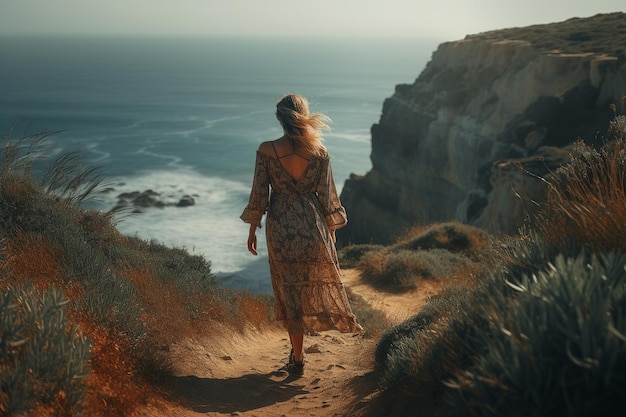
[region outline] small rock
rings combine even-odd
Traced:
[[[328,335],[324,337],[328,340],[332,343],[335,344],[345,344],[345,342],[343,339],[333,336]]]
[[[316,353],[320,353],[322,352],[319,345],[318,343],[314,344],[305,349],[305,353],[309,354]]]
[[[195,204],[195,202],[194,198],[189,195],[184,195],[179,201],[177,205],[177,207],[186,207],[191,206]]]
[[[138,197],[141,193],[139,191],[136,191],[132,192],[122,193],[118,195],[118,199],[131,200],[132,200]]]
[[[220,358],[226,361],[231,361],[232,359],[233,358],[229,355],[225,355]]]
[[[157,199],[154,195],[146,193],[144,193],[137,197],[138,198],[133,199],[133,204],[136,206],[145,207],[149,207],[153,206],[157,203]]]

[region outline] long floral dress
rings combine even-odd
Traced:
[[[241,216],[242,221],[261,227],[261,217],[266,213],[266,235],[271,279],[275,298],[275,316],[292,335],[316,331],[333,330],[358,333],[362,331],[352,312],[341,280],[337,254],[330,232],[347,224],[345,209],[341,204],[336,190],[328,154],[312,157],[302,177],[296,181],[284,169],[279,159],[257,152],[253,184],[248,203]]]

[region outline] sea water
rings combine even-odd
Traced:
[[[101,173],[114,190],[96,195],[89,208],[106,211],[114,207],[121,192],[155,190],[167,202],[174,203],[184,195],[194,196],[195,205],[183,208],[172,206],[146,209],[140,214],[123,213],[115,219],[121,233],[184,248],[211,261],[213,269],[226,285],[262,293],[271,291],[263,229],[258,231],[259,257],[250,256],[246,247],[248,226],[238,219],[248,200],[256,149],[262,141],[278,138],[282,133],[274,115],[276,101],[286,93],[300,93],[309,99],[312,111],[325,113],[332,119],[331,130],[324,135],[339,192],[350,173],[365,174],[370,168],[370,127],[379,120],[384,100],[392,95],[396,84],[413,83],[436,46],[433,42],[410,39],[314,39],[146,37],[34,37],[0,36],[0,135],[34,133],[46,130],[60,131],[49,138],[47,144],[50,158],[71,151],[81,151],[86,164],[101,166]]]

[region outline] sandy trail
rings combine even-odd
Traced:
[[[171,398],[152,400],[135,415],[142,416],[246,416],[278,417],[289,416],[341,416],[356,415],[376,393],[376,383],[372,374],[375,340],[337,332],[325,332],[305,337],[305,375],[299,378],[289,377],[284,365],[291,348],[286,333],[281,327],[261,330],[250,330],[245,333],[226,333],[208,340],[188,340],[171,348],[174,365],[174,376],[165,384],[172,392]],[[363,297],[375,308],[385,311],[391,319],[398,322],[418,311],[428,297],[436,292],[434,284],[416,293],[397,295],[377,292],[361,281],[357,270],[344,270],[343,275],[344,284]]]

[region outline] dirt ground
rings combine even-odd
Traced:
[[[280,328],[262,329],[250,329],[245,334],[224,332],[220,336],[205,340],[190,339],[171,348],[175,374],[165,383],[171,394],[166,398],[153,399],[135,414],[144,417],[239,416],[243,417],[324,416],[359,416],[377,394],[376,383],[373,373],[373,356],[376,340],[332,331],[305,336],[305,375],[298,378],[289,376],[284,366],[291,347],[286,332]],[[362,281],[357,270],[344,270],[342,278],[345,286],[364,298],[373,307],[385,312],[393,322],[399,322],[419,311],[428,298],[438,291],[436,283],[412,293],[390,294],[378,292]]]

